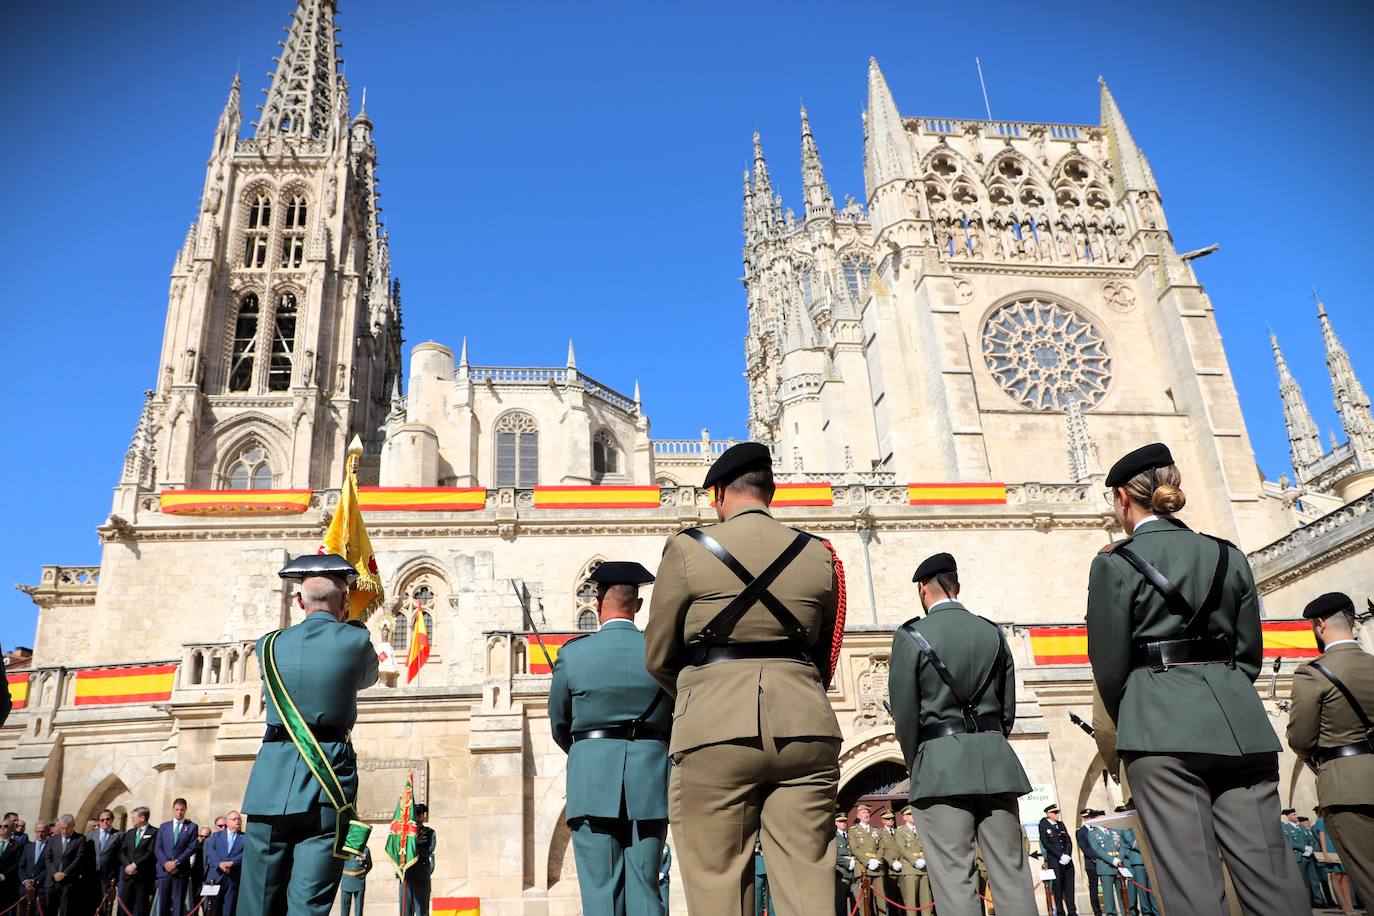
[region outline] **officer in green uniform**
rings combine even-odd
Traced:
[[[432,892],[432,877],[436,864],[435,858],[437,839],[435,831],[427,825],[428,805],[416,802],[413,809],[414,818],[417,826],[415,863],[405,871],[404,889],[405,899],[402,916],[428,916]]]
[[[1323,907],[1324,903],[1320,902],[1321,890],[1320,878],[1316,868],[1315,853],[1316,845],[1314,836],[1300,824],[1296,809],[1286,808],[1281,811],[1283,819],[1280,825],[1301,877],[1312,899],[1311,907]]]
[[[645,667],[645,638],[632,619],[643,605],[637,589],[655,578],[637,562],[604,562],[589,577],[596,585],[600,631],[563,644],[554,667],[548,710],[554,741],[568,753],[566,784],[566,821],[571,830],[583,908],[587,914],[663,914],[664,908],[657,884],[667,826],[668,742],[673,707]]]
[[[354,856],[345,863],[340,884],[341,916],[363,916],[365,900],[366,878],[373,866],[370,850],[365,847],[361,856]]]
[[[1342,854],[1342,864],[1367,907],[1374,898],[1374,657],[1364,651],[1354,636],[1354,604],[1346,594],[1329,592],[1308,603],[1303,616],[1311,621],[1321,656],[1298,668],[1293,675],[1287,741],[1294,752],[1318,770],[1317,791],[1324,823]]]
[[[908,804],[902,811],[904,824],[895,828],[894,843],[896,856],[892,866],[896,871],[898,884],[901,891],[903,905],[908,908],[927,907],[933,899],[926,863],[924,847],[914,824],[914,809]]]
[[[836,916],[849,916],[852,907],[850,903],[851,887],[855,879],[855,868],[857,861],[852,851],[848,837],[848,817],[842,812],[837,812],[834,818],[836,837],[835,886],[835,908]]]
[[[926,616],[908,621],[894,633],[889,688],[895,730],[911,774],[910,801],[925,848],[930,879],[941,916],[977,916],[982,910],[973,876],[975,839],[982,850],[999,916],[1032,916],[1037,912],[1029,867],[1023,848],[1017,798],[1032,788],[1006,736],[1011,732],[1016,713],[1014,662],[998,626],[971,613],[957,600],[960,590],[955,559],[946,552],[924,559],[913,575]]]
[[[1117,832],[1098,826],[1090,826],[1088,834],[1089,844],[1100,893],[1104,906],[1104,913],[1108,916],[1119,916],[1122,897],[1119,890],[1121,883],[1119,869],[1125,865],[1120,844],[1121,838]]]
[[[663,852],[658,877],[659,894],[663,905],[665,916],[669,910],[669,901],[671,882],[671,873],[672,857],[670,845],[666,841],[663,845]]]
[[[1136,832],[1131,828],[1125,828],[1117,832],[1120,839],[1120,850],[1123,863],[1132,873],[1131,879],[1123,881],[1130,907],[1140,916],[1158,916],[1158,909],[1154,902],[1154,896],[1150,891],[1143,852]],[[1119,814],[1130,810],[1125,804],[1114,809]]]
[[[336,894],[346,856],[336,858],[336,829],[344,829],[330,795],[301,754],[274,701],[269,700],[266,711],[267,727],[264,741],[253,764],[241,809],[248,818],[238,904],[238,916],[276,916],[289,910],[291,914],[328,914]],[[327,554],[299,556],[280,571],[282,579],[298,582],[296,601],[306,615],[302,622],[257,641],[259,667],[266,669],[265,645],[271,640],[280,683],[308,732],[294,737],[320,749],[323,768],[332,771],[348,805],[356,799],[358,780],[356,756],[349,737],[357,715],[357,693],[378,680],[378,660],[364,623],[348,619],[347,586],[358,574],[342,557]]]
[[[1091,564],[1087,613],[1088,651],[1104,712],[1116,727],[1115,745],[1102,748],[1104,758],[1119,757],[1124,763],[1136,808],[1153,852],[1161,908],[1178,913],[1222,913],[1225,890],[1219,853],[1224,856],[1242,909],[1255,916],[1291,916],[1309,905],[1278,823],[1278,740],[1253,684],[1262,658],[1261,622],[1253,576],[1243,553],[1225,541],[1194,532],[1173,516],[1185,503],[1180,474],[1166,445],[1155,443],[1130,452],[1113,466],[1106,478],[1115,517],[1129,537],[1103,549]]]

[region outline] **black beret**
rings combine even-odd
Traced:
[[[745,472],[761,468],[772,468],[772,456],[767,446],[757,442],[742,442],[731,447],[721,454],[708,471],[703,482],[703,488],[710,488],[718,484],[725,485]]]
[[[312,576],[327,576],[339,578],[350,583],[358,577],[357,570],[343,558],[335,554],[306,554],[292,560],[278,572],[282,579],[300,581]]]
[[[1106,476],[1105,482],[1108,487],[1116,487],[1124,485],[1137,475],[1146,471],[1166,467],[1175,463],[1167,446],[1162,443],[1153,443],[1134,450],[1117,461],[1112,467]]]
[[[956,561],[951,554],[941,552],[926,558],[917,568],[913,576],[913,582],[925,582],[942,573],[957,573]]]
[[[655,578],[644,566],[636,562],[608,561],[600,564],[589,577],[591,581],[605,585],[627,585],[636,587],[654,582]]]
[[[1331,592],[1322,595],[1308,603],[1303,612],[1303,617],[1309,619],[1323,619],[1341,611],[1354,616],[1355,610],[1352,599],[1343,593]]]

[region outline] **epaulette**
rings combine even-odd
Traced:
[[[1110,554],[1120,547],[1127,545],[1133,539],[1127,536],[1127,538],[1109,543],[1099,550],[1099,554]]]
[[[366,630],[367,626],[365,622],[355,619],[351,619],[345,622],[348,625],[354,626],[361,629]]]

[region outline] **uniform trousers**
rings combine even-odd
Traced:
[[[341,916],[350,916],[354,913],[358,916],[362,916],[365,899],[365,887],[357,891],[340,891],[341,911]]]
[[[1265,753],[1237,756],[1201,754],[1143,754],[1127,752],[1122,754],[1137,811],[1153,851],[1160,902],[1166,912],[1205,916],[1228,916],[1225,887],[1218,849],[1225,859],[1240,906],[1247,916],[1289,916],[1312,909],[1289,847],[1280,826],[1277,753]]]
[[[1130,904],[1140,916],[1158,916],[1159,910],[1155,902],[1154,894],[1142,888],[1150,888],[1146,867],[1142,864],[1134,864],[1129,866],[1133,876],[1133,883],[1128,885],[1128,897]]]
[[[856,916],[888,916],[889,907],[884,898],[891,898],[887,879],[882,872],[870,873],[861,870],[852,885],[852,894],[856,901],[861,899],[863,892],[863,880],[866,874],[870,889],[868,893],[866,906],[860,908]]]
[[[404,916],[429,916],[432,887],[428,874],[423,880],[413,881],[407,881],[404,885]],[[428,866],[424,863],[419,863],[423,868]]]
[[[608,916],[662,916],[666,911],[665,897],[660,894],[658,878],[666,832],[666,821],[579,817],[570,824],[583,910],[587,914],[596,913]]]
[[[1095,866],[1091,857],[1087,852],[1083,852],[1083,856],[1085,868],[1085,881],[1087,893],[1094,916],[1102,916],[1101,902],[1098,883],[1095,877]]]
[[[910,908],[925,907],[933,902],[933,895],[928,873],[918,873],[906,870],[910,866],[904,866],[904,870],[897,880],[904,906]],[[905,912],[893,910],[897,913]]]
[[[974,841],[980,846],[998,916],[1036,916],[1037,911],[1029,868],[1022,843],[1024,837],[1017,810],[1017,796],[1013,793],[992,795],[954,796],[922,799],[914,803],[915,821],[925,849],[928,871],[940,916],[981,916],[983,908],[977,893]]]
[[[1363,905],[1369,907],[1374,900],[1374,805],[1331,805],[1324,808],[1326,826],[1341,853],[1342,864],[1350,878]]]
[[[329,916],[341,877],[345,860],[333,858],[336,812],[331,808],[321,808],[305,813],[267,816],[253,815],[247,824],[237,916],[279,916],[289,912],[291,916]]]
[[[1076,905],[1074,893],[1074,886],[1075,870],[1072,862],[1061,866],[1056,860],[1051,866],[1055,876],[1051,889],[1054,903],[1054,912],[1060,916],[1076,916]]]
[[[1305,856],[1301,850],[1296,850],[1295,860],[1301,877],[1308,891],[1313,906],[1320,908],[1325,906],[1325,895],[1322,883],[1320,869],[1314,856]]]
[[[840,741],[834,738],[772,738],[760,696],[760,736],[705,746],[675,754],[669,785],[670,816],[689,910],[716,916],[754,916],[753,885],[753,849],[756,835],[760,838],[778,911],[789,916],[833,916],[836,836],[833,821],[839,773],[838,756]]]

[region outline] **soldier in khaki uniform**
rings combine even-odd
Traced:
[[[708,472],[704,485],[713,489],[721,524],[682,532],[667,539],[646,628],[646,668],[675,699],[671,740],[670,817],[689,908],[716,916],[752,915],[752,853],[755,836],[760,835],[779,910],[789,916],[829,916],[834,900],[835,835],[831,819],[836,801],[841,730],[825,695],[839,599],[834,558],[825,542],[776,522],[768,510],[774,491],[769,450],[758,443],[742,443],[726,451]]]
[[[856,900],[864,898],[867,902],[860,910],[860,916],[874,916],[885,911],[877,895],[885,892],[883,877],[884,873],[883,863],[886,844],[882,830],[871,822],[871,808],[866,804],[859,804],[856,810],[858,822],[850,832],[850,847],[855,859],[853,894]],[[867,878],[871,890],[867,896],[863,896],[863,878]]]
[[[903,905],[909,908],[925,907],[934,902],[927,870],[923,843],[914,826],[914,809],[908,804],[902,811],[904,823],[895,830],[895,842],[896,856],[894,867],[898,861],[901,866],[897,873],[897,882],[901,892]]]
[[[1365,653],[1353,635],[1354,604],[1346,594],[1328,593],[1308,603],[1303,615],[1311,621],[1322,656],[1298,668],[1293,677],[1287,740],[1293,751],[1318,770],[1317,792],[1327,829],[1341,851],[1343,865],[1365,906],[1374,900],[1374,657]]]

